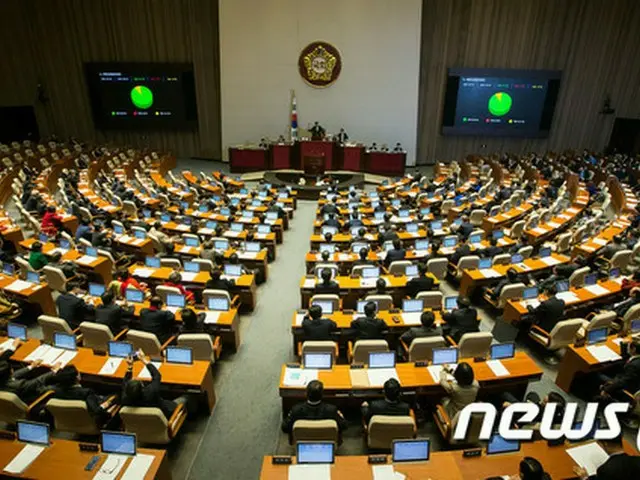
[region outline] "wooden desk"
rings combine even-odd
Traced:
[[[230,171],[233,173],[268,170],[268,150],[264,148],[238,147],[229,147],[228,152],[228,156],[230,164]]]
[[[610,291],[606,294],[598,295],[594,294],[585,288],[576,289],[572,288],[569,290],[576,294],[578,298],[578,302],[567,303],[565,307],[565,315],[568,310],[573,310],[585,307],[592,303],[597,303],[605,301],[609,301],[614,297],[622,292],[621,284],[622,278],[614,280],[606,280],[602,282],[598,282],[599,285]],[[504,320],[511,323],[518,322],[524,314],[528,313],[527,309],[520,300],[517,301],[509,300],[505,306],[503,314]],[[546,296],[542,295],[538,297],[539,302],[545,300]]]
[[[580,187],[576,199],[570,207],[558,215],[553,217],[550,221],[539,225],[538,227],[524,231],[531,245],[539,244],[554,237],[573,223],[587,206],[589,199],[589,195],[586,189]]]
[[[587,345],[577,347],[572,345],[567,347],[558,369],[558,373],[556,379],[556,385],[566,392],[570,393],[573,382],[590,373],[606,370],[621,364],[623,360],[601,363],[587,350]],[[616,353],[620,355],[621,351],[620,346],[614,340],[620,337],[615,336],[609,336],[607,340],[606,345]]]
[[[578,245],[575,245],[572,252],[573,257],[580,255],[587,258],[595,254],[611,242],[615,236],[619,235],[625,232],[630,225],[630,222],[625,218],[613,222],[606,228],[598,234],[590,238]]]
[[[558,263],[551,265],[545,263],[545,259],[537,258],[530,258],[523,261],[522,264],[526,265],[527,269],[523,269],[520,265],[515,264],[503,265],[495,265],[490,268],[499,273],[499,276],[485,277],[481,270],[477,269],[470,270],[468,269],[463,270],[459,291],[461,296],[470,297],[478,287],[485,286],[497,283],[506,276],[506,272],[511,268],[515,269],[518,273],[530,273],[537,274],[556,265],[568,263],[571,257],[559,254],[552,254],[551,258],[555,259]]]
[[[502,212],[497,215],[491,217],[487,215],[483,220],[482,228],[488,233],[490,233],[494,230],[500,230],[505,228],[526,216],[533,210],[534,206],[533,202],[522,203],[522,206],[512,208],[506,212]],[[535,195],[531,200],[538,200]]]
[[[509,376],[497,377],[485,362],[476,362],[472,359],[465,359],[473,367],[475,378],[480,384],[479,397],[483,397],[496,391],[509,390],[517,392],[517,396],[523,395],[529,382],[540,379],[543,372],[525,352],[518,351],[514,358],[500,361],[511,372]],[[319,370],[318,379],[324,384],[324,398],[329,402],[346,404],[363,402],[366,398],[382,397],[382,386],[370,386],[368,382],[367,369],[351,369],[349,365],[336,365],[330,370]],[[414,363],[396,363],[396,371],[405,397],[413,396],[437,399],[444,397],[447,393],[432,377],[426,367],[416,367]],[[304,400],[306,393],[306,387],[292,387],[284,385],[286,365],[282,365],[279,388],[284,413],[296,403]]]
[[[180,365],[163,362],[159,370],[162,376],[162,385],[177,395],[188,392],[192,394],[195,389],[202,396],[201,400],[207,407],[209,414],[211,414],[215,405],[216,399],[210,362],[200,361],[194,361],[193,365]],[[123,361],[113,375],[99,374],[108,357],[95,354],[91,348],[78,347],[78,355],[69,363],[75,365],[81,375],[83,382],[96,383],[103,385],[108,385],[116,389],[120,388],[127,369],[126,361]],[[11,357],[12,361],[21,362],[42,343],[38,340],[30,338],[19,347]],[[143,368],[142,362],[136,361],[133,368],[133,378],[135,378]],[[3,336],[0,341],[7,340]]]
[[[546,441],[522,442],[520,451],[508,454],[463,458],[463,450],[432,452],[428,462],[394,463],[394,470],[405,475],[407,479],[458,480],[482,480],[493,476],[516,475],[519,471],[519,465],[523,458],[529,456],[541,461],[546,472],[555,480],[572,480],[576,478],[573,468],[577,465],[566,452],[567,448],[578,446],[578,443],[549,447]],[[336,456],[335,462],[331,467],[331,480],[373,480],[372,465],[368,465],[368,456],[361,456]],[[260,480],[286,480],[288,476],[288,465],[272,465],[272,456],[264,456]],[[625,441],[624,449],[628,454],[638,455],[636,451]],[[391,456],[388,456],[388,464],[391,464]]]
[[[57,314],[50,287],[45,282],[19,291],[7,287],[20,279],[16,276],[10,276],[0,273],[0,288],[10,297],[12,296],[17,297],[28,303],[40,305],[43,314],[56,316]]]
[[[83,479],[93,479],[106,459],[108,455],[95,452],[84,452],[79,450],[79,442],[64,439],[52,438],[51,443],[29,466],[22,474],[9,474],[3,471],[1,476],[11,478],[52,479],[61,476],[66,480]],[[141,454],[153,455],[154,459],[144,478],[149,480],[156,479],[171,480],[171,472],[167,452],[159,449],[138,448],[137,452]],[[0,464],[3,468],[24,448],[25,444],[14,440],[0,439]],[[85,467],[94,455],[99,455],[100,459],[94,468],[90,471],[85,471]],[[122,478],[132,460],[126,459],[125,464],[116,479]]]
[[[81,271],[85,271],[96,275],[101,278],[104,284],[107,285],[112,281],[113,262],[109,258],[101,256],[96,257],[92,262],[88,263],[76,261],[80,258],[84,256],[84,254],[75,249],[71,249],[61,256],[63,261],[70,261],[76,264]],[[38,240],[34,238],[30,238],[18,243],[23,251],[31,251],[31,245]],[[59,248],[55,244],[48,242],[43,245],[42,251],[45,255],[50,256],[53,250]]]

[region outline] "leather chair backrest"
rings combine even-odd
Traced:
[[[309,441],[322,441],[333,442],[337,445],[339,441],[339,429],[336,421],[328,419],[326,420],[298,420],[294,423],[292,433],[292,438],[294,445],[298,442]]]
[[[368,431],[368,447],[374,449],[391,449],[394,440],[405,439],[410,439],[415,437],[415,422],[411,416],[397,416],[375,415],[369,420]]]
[[[447,346],[447,344],[443,336],[429,337],[415,338],[409,347],[409,362],[426,361],[431,361],[433,356],[433,349],[438,348],[443,348]]]
[[[120,409],[119,415],[123,422],[125,431],[136,434],[137,443],[158,444],[166,444],[170,442],[168,424],[167,419],[159,408],[145,407],[133,407],[125,406]]]
[[[368,364],[369,358],[369,353],[374,352],[380,352],[389,351],[388,343],[384,340],[357,340],[353,348],[353,363],[361,363]]]
[[[85,400],[72,400],[52,399],[47,402],[46,407],[53,417],[56,430],[70,432],[82,435],[97,435],[100,431],[94,419],[89,412]]]

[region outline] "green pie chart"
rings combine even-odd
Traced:
[[[136,107],[142,109],[147,109],[151,107],[153,103],[153,93],[148,87],[139,85],[140,86],[136,86],[132,89],[130,94],[131,100]]]
[[[504,92],[497,92],[490,97],[488,104],[488,108],[491,114],[495,116],[502,116],[506,114],[510,111],[512,104],[512,99],[510,95]]]

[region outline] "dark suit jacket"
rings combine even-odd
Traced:
[[[413,327],[408,330],[401,335],[401,340],[409,347],[415,338],[420,338],[435,337],[439,336],[443,336],[443,332],[441,327],[436,327],[426,328],[422,326],[417,327]]]
[[[502,252],[501,248],[497,246],[490,246],[482,252],[482,256],[485,258],[492,258]]]
[[[321,402],[319,404],[313,405],[306,403],[295,404],[287,416],[283,421],[282,426],[282,431],[285,433],[291,433],[296,420],[334,420],[338,423],[339,430],[345,429],[347,425],[346,421],[342,417],[338,415],[338,408],[334,405]]]
[[[597,469],[596,477],[592,476],[589,479],[596,480],[626,480],[636,478],[640,478],[640,457],[636,456],[631,456],[625,453],[611,455],[607,461]]]
[[[112,304],[107,306],[101,305],[96,308],[95,317],[96,324],[97,323],[108,326],[113,335],[117,335],[122,330],[123,322],[123,316],[133,314],[133,305],[126,309],[125,309],[116,304]]]
[[[400,249],[392,249],[388,251],[384,262],[387,267],[393,262],[395,261],[404,260],[406,257],[406,250],[402,248]]]
[[[471,249],[469,245],[465,244],[457,248],[451,256],[451,263],[455,265],[457,265],[458,261],[463,257],[470,255],[471,255]]]
[[[534,319],[534,323],[544,330],[550,332],[559,320],[563,317],[565,304],[563,300],[559,299],[554,296],[542,302],[537,308],[533,310]]]
[[[367,407],[363,407],[363,416],[367,424],[368,424],[372,416],[377,415],[404,416],[408,416],[410,412],[410,408],[407,403],[399,401],[393,403],[388,401],[385,399],[372,400]]]
[[[61,386],[56,386],[54,389],[54,398],[66,400],[84,400],[90,413],[98,419],[105,415],[106,413],[100,405],[101,402],[99,398],[92,389],[84,387],[80,385],[75,385],[69,388],[65,388]]]
[[[385,322],[379,318],[360,317],[351,321],[351,328],[354,329],[356,339],[370,340],[377,339],[384,339],[384,333],[387,329]]]
[[[321,209],[321,214],[327,214],[331,213],[338,214],[339,211],[337,206],[332,203],[328,203],[330,204],[325,204]]]
[[[339,284],[332,280],[329,283],[325,284],[321,281],[317,283],[314,289],[314,293],[319,294],[339,294],[340,290]]]
[[[605,387],[606,392],[611,393],[623,390],[628,390],[633,394],[640,389],[640,355],[627,360],[623,368],[623,371],[615,376],[610,384]]]
[[[617,252],[622,250],[625,248],[624,245],[619,245],[615,244],[611,244],[604,247],[601,253],[602,256],[607,259],[611,259]]]
[[[205,287],[207,289],[215,289],[228,291],[228,292],[235,288],[235,281],[227,279],[222,279],[215,281],[212,279],[210,279],[206,282]]]
[[[84,321],[86,316],[92,314],[94,310],[93,306],[86,304],[82,299],[71,293],[63,293],[58,296],[56,302],[59,317],[67,321],[67,322],[72,329],[76,328]]]
[[[457,309],[443,315],[443,319],[451,329],[451,335],[457,343],[461,337],[465,333],[479,332],[479,323],[476,309],[469,307],[471,308]]]
[[[311,318],[305,317],[302,322],[303,336],[305,340],[314,340],[319,341],[332,340],[331,335],[333,332],[337,331],[337,324],[333,320],[325,318],[321,318],[317,320],[312,320]]]
[[[140,315],[140,320],[141,328],[143,331],[155,334],[161,344],[167,341],[171,336],[175,320],[173,313],[169,311],[157,310],[146,308],[141,310]]]
[[[121,402],[123,406],[144,407],[154,407],[160,409],[168,420],[177,406],[176,402],[162,398],[160,394],[161,386],[161,374],[153,364],[149,362],[147,369],[151,376],[151,382],[147,383],[143,383],[142,397],[140,401],[136,402],[132,399],[128,398],[126,394],[126,387],[132,377],[132,373],[129,369],[123,379],[122,399]]]
[[[340,222],[335,218],[331,219],[332,218],[325,220],[322,225],[325,226],[340,228],[341,226]]]
[[[434,289],[434,281],[432,277],[428,276],[421,276],[419,277],[413,278],[407,283],[406,288],[407,294],[414,298],[419,292],[426,291],[430,291]]]
[[[471,233],[475,228],[471,223],[467,222],[466,223],[462,223],[459,228],[458,232],[464,239],[468,238]]]

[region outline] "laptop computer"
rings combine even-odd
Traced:
[[[403,299],[402,310],[408,313],[417,312],[421,312],[424,308],[424,304],[422,299]]]
[[[33,272],[29,271],[28,273],[27,271],[26,281],[35,284],[39,284],[40,282],[40,276],[37,272]]]
[[[89,283],[89,295],[95,297],[100,297],[105,293],[106,289],[105,285],[100,284],[96,283]]]
[[[448,311],[452,310],[458,307],[458,296],[446,296],[444,300],[444,309]]]
[[[332,367],[332,357],[331,353],[313,352],[304,353],[303,358],[303,364],[304,368],[313,369],[326,370],[330,370]]]
[[[49,425],[45,423],[36,422],[21,420],[16,421],[17,431],[17,440],[21,442],[47,446],[50,444],[50,438]]]
[[[496,344],[492,345],[490,349],[490,355],[491,359],[495,360],[513,358],[515,354],[515,343],[511,342],[507,343]]]
[[[207,306],[209,310],[218,311],[229,311],[229,300],[225,298],[221,297],[213,297],[208,299]]]
[[[181,364],[185,365],[189,365],[193,364],[193,353],[191,348],[185,347],[167,346],[165,350],[165,358],[168,363]]]
[[[27,340],[27,330],[26,326],[10,322],[7,325],[7,335],[9,338],[18,339],[25,341]]]
[[[559,281],[557,282],[556,283],[556,289],[558,293],[560,293],[565,292],[569,290],[569,285],[568,281]]]
[[[195,273],[199,273],[201,270],[201,265],[199,262],[191,261],[185,261],[183,264],[184,270],[187,272]]]
[[[98,252],[97,248],[93,247],[86,247],[85,250],[85,255],[91,257],[98,257]]]
[[[407,462],[428,461],[430,456],[430,441],[425,439],[415,439],[413,440],[394,440],[392,446],[392,460],[394,463],[399,462]]]
[[[136,455],[136,436],[134,433],[130,433],[106,431],[101,431],[101,451],[108,454],[129,455]]]
[[[458,353],[459,353],[457,348],[433,348],[432,364],[437,365],[456,364],[458,361]]]
[[[405,267],[405,276],[410,277],[414,277],[418,276],[419,272],[418,269],[418,265],[414,264],[412,264]]]
[[[145,265],[150,268],[160,268],[161,266],[161,262],[160,258],[156,257],[151,257],[147,256],[145,259]]]
[[[133,354],[134,350],[132,344],[128,342],[112,341],[108,341],[108,354],[110,357],[125,358]]]
[[[333,312],[333,302],[329,301],[316,300],[311,304],[314,305],[320,306],[323,315],[331,315]]]
[[[585,286],[589,286],[594,285],[597,283],[597,275],[596,273],[592,273],[585,276]]]
[[[298,442],[296,446],[296,464],[333,464],[335,460],[335,444],[332,442]]]
[[[54,347],[63,349],[68,350],[76,350],[77,348],[75,335],[59,332],[55,332],[53,338],[53,343]]]
[[[552,251],[550,247],[540,248],[538,256],[541,258],[543,258],[551,256]]]
[[[366,279],[377,278],[380,276],[380,268],[378,267],[367,267],[369,268],[364,268],[362,271],[362,277]]]
[[[239,265],[226,264],[225,266],[224,264],[224,274],[228,276],[232,276],[237,277],[241,276],[242,272],[242,267],[243,266]]]
[[[495,433],[490,439],[487,445],[486,454],[488,455],[508,453],[516,452],[520,450],[520,442],[515,440],[507,440]]]
[[[478,269],[488,269],[492,267],[492,259],[490,258],[481,258],[479,261]]]
[[[184,240],[186,246],[191,247],[199,247],[200,243],[199,239],[196,237],[185,237]]]
[[[593,344],[605,342],[607,339],[608,334],[608,330],[608,327],[599,328],[587,331],[587,344],[591,345]]]
[[[395,352],[370,352],[369,355],[368,368],[395,368]]]
[[[428,250],[429,248],[429,241],[427,240],[416,240],[415,245],[415,250]]]
[[[524,289],[523,294],[523,299],[526,300],[537,298],[538,294],[538,288],[535,286],[531,286],[533,287],[528,287]]]
[[[170,294],[172,293],[166,295],[166,302],[168,307],[173,307],[184,308],[186,304],[185,296],[181,294]]]
[[[480,234],[474,234],[469,236],[469,240],[471,244],[478,244],[482,242],[482,235]]]
[[[445,238],[443,241],[443,247],[448,248],[450,248],[455,247],[458,242],[458,239],[453,237],[448,237],[450,238]]]
[[[125,297],[129,302],[138,303],[142,303],[144,300],[144,292],[141,291],[136,289],[127,288],[125,292]]]

